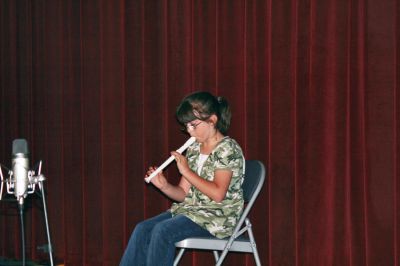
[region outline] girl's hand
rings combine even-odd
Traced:
[[[183,176],[191,170],[188,165],[187,158],[183,155],[175,151],[172,151],[171,154],[172,155],[174,156],[177,163],[177,166],[179,170],[180,174],[184,175]]]
[[[168,182],[164,175],[163,175],[162,171],[159,173],[150,180],[151,183],[155,186],[161,190],[163,190],[163,188],[167,186]],[[146,178],[152,174],[157,168],[158,167],[151,166],[148,170],[145,177]]]

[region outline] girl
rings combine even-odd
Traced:
[[[173,265],[175,250],[175,243],[189,237],[210,236],[210,234],[219,238],[224,238],[230,236],[243,208],[243,197],[241,187],[244,174],[244,158],[241,148],[235,140],[225,135],[230,125],[231,112],[227,101],[221,97],[216,97],[207,92],[196,92],[185,97],[177,108],[176,115],[179,122],[190,135],[197,140],[188,148],[185,156],[174,151],[170,152],[175,158],[181,177],[179,184],[175,185],[171,184],[161,172],[151,180],[152,184],[174,201],[170,209],[163,213],[140,223],[135,227],[121,261],[120,266],[135,265]],[[156,167],[149,167],[146,177],[155,171]]]

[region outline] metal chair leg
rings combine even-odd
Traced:
[[[184,248],[181,248],[178,253],[174,261],[174,264],[172,265],[177,266],[181,258],[182,257],[185,250]]]
[[[218,262],[219,258],[219,254],[218,251],[213,250],[215,251],[213,251],[214,257],[216,262]]]
[[[248,228],[248,232],[250,243],[252,248],[255,261],[257,266],[261,266],[261,264],[255,240],[252,230],[250,221],[248,220],[250,219],[246,219],[245,221],[246,225]]]

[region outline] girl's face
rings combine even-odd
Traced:
[[[213,121],[214,117],[209,117],[211,118],[206,121],[205,121],[197,119],[190,122],[186,124],[186,129],[188,133],[189,133],[191,137],[195,137],[197,141],[201,143],[206,142],[209,138],[215,134],[215,129],[213,125]]]
[[[207,122],[202,120],[196,119],[186,124],[186,129],[188,133],[189,133],[191,137],[195,137],[198,142],[203,143],[206,138],[206,132],[208,128]]]

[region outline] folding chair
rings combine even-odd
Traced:
[[[242,185],[243,193],[244,195],[245,207],[241,216],[233,232],[232,236],[224,239],[219,239],[215,237],[198,237],[188,238],[174,244],[179,250],[174,262],[174,266],[177,266],[186,249],[190,249],[213,250],[214,255],[217,266],[221,265],[228,252],[238,252],[253,253],[256,265],[260,266],[261,264],[252,229],[252,225],[248,216],[249,213],[264,183],[266,173],[263,163],[257,160],[246,160],[246,165],[244,181]],[[247,235],[243,235],[247,231]]]

